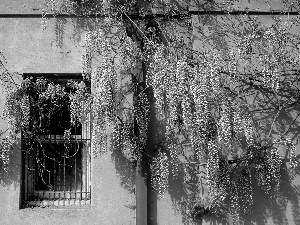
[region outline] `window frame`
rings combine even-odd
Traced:
[[[80,143],[82,146],[80,157],[81,163],[81,177],[80,181],[81,187],[79,192],[76,183],[75,186],[75,191],[72,191],[72,184],[70,187],[70,191],[66,191],[64,185],[64,190],[56,190],[52,191],[31,189],[30,197],[38,195],[39,199],[29,200],[28,195],[28,185],[29,175],[28,169],[24,168],[28,165],[28,155],[26,154],[26,150],[23,139],[23,134],[21,134],[21,178],[20,209],[31,207],[56,208],[91,208],[91,131],[91,113],[89,113],[88,120],[88,125],[83,125],[81,131],[81,135],[75,134],[71,135],[71,143]],[[23,79],[30,77],[36,78],[43,77],[55,83],[55,80],[59,82],[64,82],[69,80],[78,81],[83,81],[82,74],[51,73],[23,73]],[[44,144],[48,141],[55,140],[53,143],[63,143],[62,135],[51,135],[40,134],[39,137],[43,137]],[[76,175],[77,167],[75,169],[75,179],[71,178],[76,181]],[[86,83],[89,88],[91,83]],[[76,156],[75,157],[75,167],[76,167]],[[35,176],[32,180],[36,179]],[[71,197],[75,194],[75,197]]]

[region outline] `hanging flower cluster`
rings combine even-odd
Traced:
[[[17,141],[17,134],[20,130],[21,127],[25,129],[29,122],[29,99],[26,95],[26,89],[30,87],[30,82],[27,78],[24,83],[17,88],[15,92],[10,93],[6,96],[6,100],[3,111],[2,116],[7,122],[8,126],[8,132],[4,140],[2,150],[1,157],[4,163],[4,168],[6,168],[9,162],[9,153],[13,144]]]
[[[168,134],[166,137],[164,145],[167,150],[168,154],[169,152],[169,157],[171,168],[172,173],[173,177],[175,177],[177,176],[179,171],[179,167],[180,161],[178,157],[180,153],[182,150],[179,142],[174,131],[168,129],[170,129],[169,125],[166,132]]]
[[[94,124],[93,122],[94,127],[92,137],[94,145],[94,150],[95,152],[101,143],[102,152],[106,152],[106,145],[105,143],[107,138],[106,131],[106,124],[112,124],[115,118],[114,116],[116,104],[116,90],[117,86],[113,68],[110,61],[105,61],[98,69],[93,72],[91,81],[92,83],[93,101],[92,108],[93,116]]]
[[[232,126],[232,120],[231,122],[232,114],[230,104],[228,100],[230,99],[224,99],[224,100],[220,114],[220,119],[218,125],[218,137],[220,142],[223,142],[227,149],[231,149],[230,147],[230,143],[232,139],[232,131],[233,133]]]
[[[93,151],[96,155],[100,152],[107,152],[107,140],[108,136],[106,132],[107,126],[111,126],[113,130],[112,134],[118,148],[121,149],[125,157],[131,160],[140,160],[140,150],[144,150],[146,143],[146,138],[149,116],[149,105],[145,94],[141,93],[137,99],[137,105],[128,110],[133,114],[133,118],[123,118],[122,111],[125,98],[122,83],[125,78],[127,79],[133,70],[141,55],[135,43],[126,35],[126,31],[121,23],[108,18],[100,29],[92,32],[88,32],[85,39],[86,51],[83,57],[83,62],[82,66],[84,75],[87,79],[91,79],[93,97],[92,102],[93,124],[92,138],[93,146]],[[100,58],[100,63],[93,64],[92,59]],[[135,120],[137,123],[137,127],[134,126]],[[138,129],[138,133],[132,131]],[[111,35],[112,30],[115,32]],[[96,68],[92,69],[95,65]]]
[[[216,199],[220,198],[220,200],[224,200],[225,197],[223,192],[222,187],[219,187],[219,181],[220,161],[220,153],[218,148],[213,141],[209,141],[208,145],[208,149],[209,153],[208,154],[209,158],[208,159],[206,168],[207,172],[207,183],[209,191],[209,193],[212,197],[213,201],[218,200]],[[226,182],[225,178],[224,181]]]
[[[82,81],[79,83],[73,81],[69,81],[67,85],[75,89],[75,91],[70,93],[69,97],[70,99],[70,104],[71,122],[74,126],[77,118],[79,120],[82,125],[83,123],[88,121],[90,113],[92,100],[91,95],[88,91],[86,84]]]
[[[118,119],[113,127],[112,137],[114,141],[116,147],[121,150],[126,158],[131,161],[141,161],[142,154],[146,149],[147,133],[149,118],[149,105],[148,100],[145,93],[141,93],[137,100],[133,115],[129,116],[129,113],[122,121],[118,116]]]
[[[138,127],[135,129],[138,129],[138,133],[137,137],[139,145],[138,147],[140,152],[145,151],[146,147],[147,137],[148,124],[149,124],[150,117],[149,112],[150,114],[150,107],[147,96],[145,93],[141,93],[138,97],[137,100],[136,107],[134,111],[134,115],[136,119]]]
[[[126,159],[127,159],[132,162],[137,161],[139,161],[141,156],[139,149],[139,145],[138,138],[135,136],[134,131],[133,122],[132,124],[133,118],[129,117],[124,120],[120,121],[117,121],[117,122],[113,128],[112,137],[115,149],[121,150]]]
[[[278,149],[280,145],[288,147],[287,148],[287,150],[289,154],[289,163],[290,169],[294,170],[295,169],[299,166],[299,163],[296,157],[296,148],[293,142],[290,137],[282,137],[278,139],[275,139],[273,142],[274,146]]]
[[[93,141],[93,152],[96,153],[101,148],[100,152],[106,152],[107,144],[106,123],[110,123],[113,121],[116,102],[117,79],[115,71],[113,65],[113,63],[108,57],[111,47],[107,40],[104,38],[101,30],[91,32],[86,33],[86,49],[88,57],[92,58],[92,55],[102,51],[103,55],[103,61],[98,68],[93,71],[90,78],[91,80],[93,96],[92,104],[93,122],[92,143]],[[89,74],[91,66],[91,60],[85,63],[88,65],[87,68],[83,68],[83,74]]]
[[[153,158],[153,160],[151,164],[150,163],[151,177],[152,187],[158,190],[158,194],[160,198],[164,198],[164,194],[168,186],[169,166],[169,161],[166,153],[160,150],[159,148],[159,152],[157,157]]]

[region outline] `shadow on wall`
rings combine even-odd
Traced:
[[[260,224],[266,224],[268,219],[273,219],[273,224],[277,225],[300,224],[300,217],[299,213],[300,209],[299,201],[300,193],[300,186],[291,184],[295,177],[293,177],[288,173],[288,169],[285,162],[283,162],[281,170],[281,179],[280,184],[279,191],[276,197],[272,198],[267,197],[260,189],[257,182],[253,182],[253,199],[254,203],[252,208],[253,212],[245,217],[245,224],[253,224],[253,222]],[[299,179],[299,170],[298,170],[296,179]]]
[[[15,190],[19,187],[20,183],[21,160],[21,150],[20,146],[15,144],[10,152],[9,157],[9,163],[7,173],[4,169],[3,161],[1,159],[0,162],[0,185],[4,187],[10,187],[13,185]],[[2,150],[1,148],[0,151]]]
[[[66,41],[70,41],[75,44],[76,47],[83,47],[78,45],[79,43],[83,43],[83,40],[81,40],[83,32],[84,33],[90,31],[96,30],[97,28],[97,20],[95,19],[83,18],[85,17],[73,18],[68,19],[61,17],[57,17],[59,18],[55,18],[55,24],[56,46],[62,49],[63,49],[65,42]],[[67,31],[68,24],[72,26],[72,31],[70,32]]]
[[[55,38],[56,46],[61,49],[63,49],[66,42],[71,41],[77,48],[84,47],[78,44],[83,43],[82,36],[82,34],[91,31],[97,30],[98,26],[102,24],[100,21],[102,19],[96,18],[90,18],[84,17],[70,18],[58,17],[53,19],[55,19]],[[62,5],[60,11],[61,9],[62,14],[66,9],[62,8],[65,7]],[[84,12],[78,12],[79,9],[75,9],[76,14],[80,14]]]
[[[136,164],[135,162],[131,162],[127,159],[125,157],[121,149],[114,146],[114,142],[111,143],[113,144],[112,148],[114,148],[114,151],[112,151],[111,157],[114,162],[116,170],[121,180],[121,186],[127,190],[130,191],[132,191],[135,185],[135,180],[136,172],[135,170]]]
[[[193,224],[197,225],[208,224],[214,225],[215,224],[230,224],[227,222],[228,218],[227,215],[223,215],[219,214],[217,215],[212,213],[208,211],[202,211],[202,209],[199,210],[196,208],[192,211],[187,212],[186,209],[191,210],[191,206],[186,204],[185,200],[189,200],[190,202],[197,203],[194,199],[200,195],[204,200],[207,196],[207,189],[204,183],[201,185],[202,187],[201,193],[199,193],[198,182],[197,178],[192,171],[187,171],[191,175],[191,179],[188,182],[184,183],[184,168],[182,164],[178,169],[178,173],[175,178],[170,172],[169,177],[169,185],[168,192],[172,200],[173,208],[177,209],[182,216],[182,224]],[[196,168],[187,168],[187,170],[191,169],[192,170]],[[205,224],[204,220],[210,222]],[[201,212],[198,214],[194,212]]]
[[[300,224],[300,174],[300,170],[299,166],[293,173],[289,170],[289,159],[286,154],[282,161],[280,176],[281,174],[279,189],[277,194],[274,192],[267,196],[259,186],[257,182],[255,171],[252,171],[253,204],[251,212],[242,216],[243,224],[247,225],[254,224],[270,224],[270,222],[275,225]],[[205,174],[202,178],[203,182],[202,189],[202,193],[199,193],[199,189],[197,186],[198,180],[192,171],[188,171],[191,176],[190,180],[188,184],[184,184],[184,177],[183,166],[180,166],[177,179],[173,179],[171,173],[169,176],[169,192],[173,204],[176,208],[184,206],[184,202],[182,200],[188,197],[196,197],[198,193],[204,200],[207,195],[207,189],[205,186]],[[230,224],[230,219],[228,214],[218,215],[214,214],[208,211],[204,211],[202,215],[199,214],[193,218],[182,210],[181,213],[183,217],[182,224],[189,224],[187,221],[197,225],[208,224]],[[283,126],[287,127],[294,119],[287,113],[281,113],[277,121],[277,126]],[[298,134],[300,129],[299,122],[295,122],[290,130],[290,134],[293,138],[293,143],[298,143]],[[186,193],[184,189],[184,185],[188,185],[189,193]],[[229,207],[229,197],[225,201],[228,210]],[[300,157],[298,153],[297,157],[298,161]],[[275,188],[271,188],[271,190],[275,190]],[[299,149],[296,150],[299,153]]]
[[[300,184],[294,184],[294,180],[299,180],[300,171],[298,170],[292,177],[288,171],[287,164],[283,161],[281,168],[281,177],[278,195],[273,194],[275,197],[271,198],[265,194],[259,187],[254,173],[252,175],[253,199],[252,213],[243,216],[245,225],[254,223],[261,224],[266,224],[271,218],[274,225],[300,224],[300,214],[299,216],[300,206],[299,202],[300,196]],[[173,179],[170,173],[169,182],[169,191],[173,204],[176,208],[184,206],[183,205],[182,199],[186,199],[188,194],[184,191],[183,170],[181,167],[177,179]],[[192,222],[197,225],[208,224],[228,224],[228,215],[216,215],[208,211],[204,212],[203,216],[198,214],[193,218],[187,214],[186,215],[181,211],[183,217],[182,221],[184,225],[188,221]],[[198,191],[196,186],[196,182],[189,184],[190,193],[197,193]],[[229,208],[229,202],[227,198],[226,203]]]

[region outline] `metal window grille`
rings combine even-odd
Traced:
[[[78,205],[76,206],[90,205],[91,201],[91,149],[90,151],[91,140],[90,117],[85,124],[76,123],[71,129],[70,141],[68,142],[64,139],[63,130],[62,128],[66,121],[70,119],[69,112],[65,110],[64,112],[59,112],[51,117],[49,129],[44,133],[40,133],[33,145],[28,146],[23,142],[22,148],[23,174],[23,208],[37,206],[41,207],[60,206],[65,206]],[[73,78],[69,75],[68,79],[58,79],[55,83],[65,84],[67,80]],[[74,78],[78,79],[78,75]],[[50,78],[46,76],[44,78]]]

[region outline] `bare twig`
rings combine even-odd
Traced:
[[[0,133],[0,136],[7,132],[8,131],[8,127],[6,130]]]
[[[291,127],[300,115],[300,113],[298,113],[298,114],[294,119],[289,125],[288,129],[282,134],[285,135],[286,135],[290,129]]]

